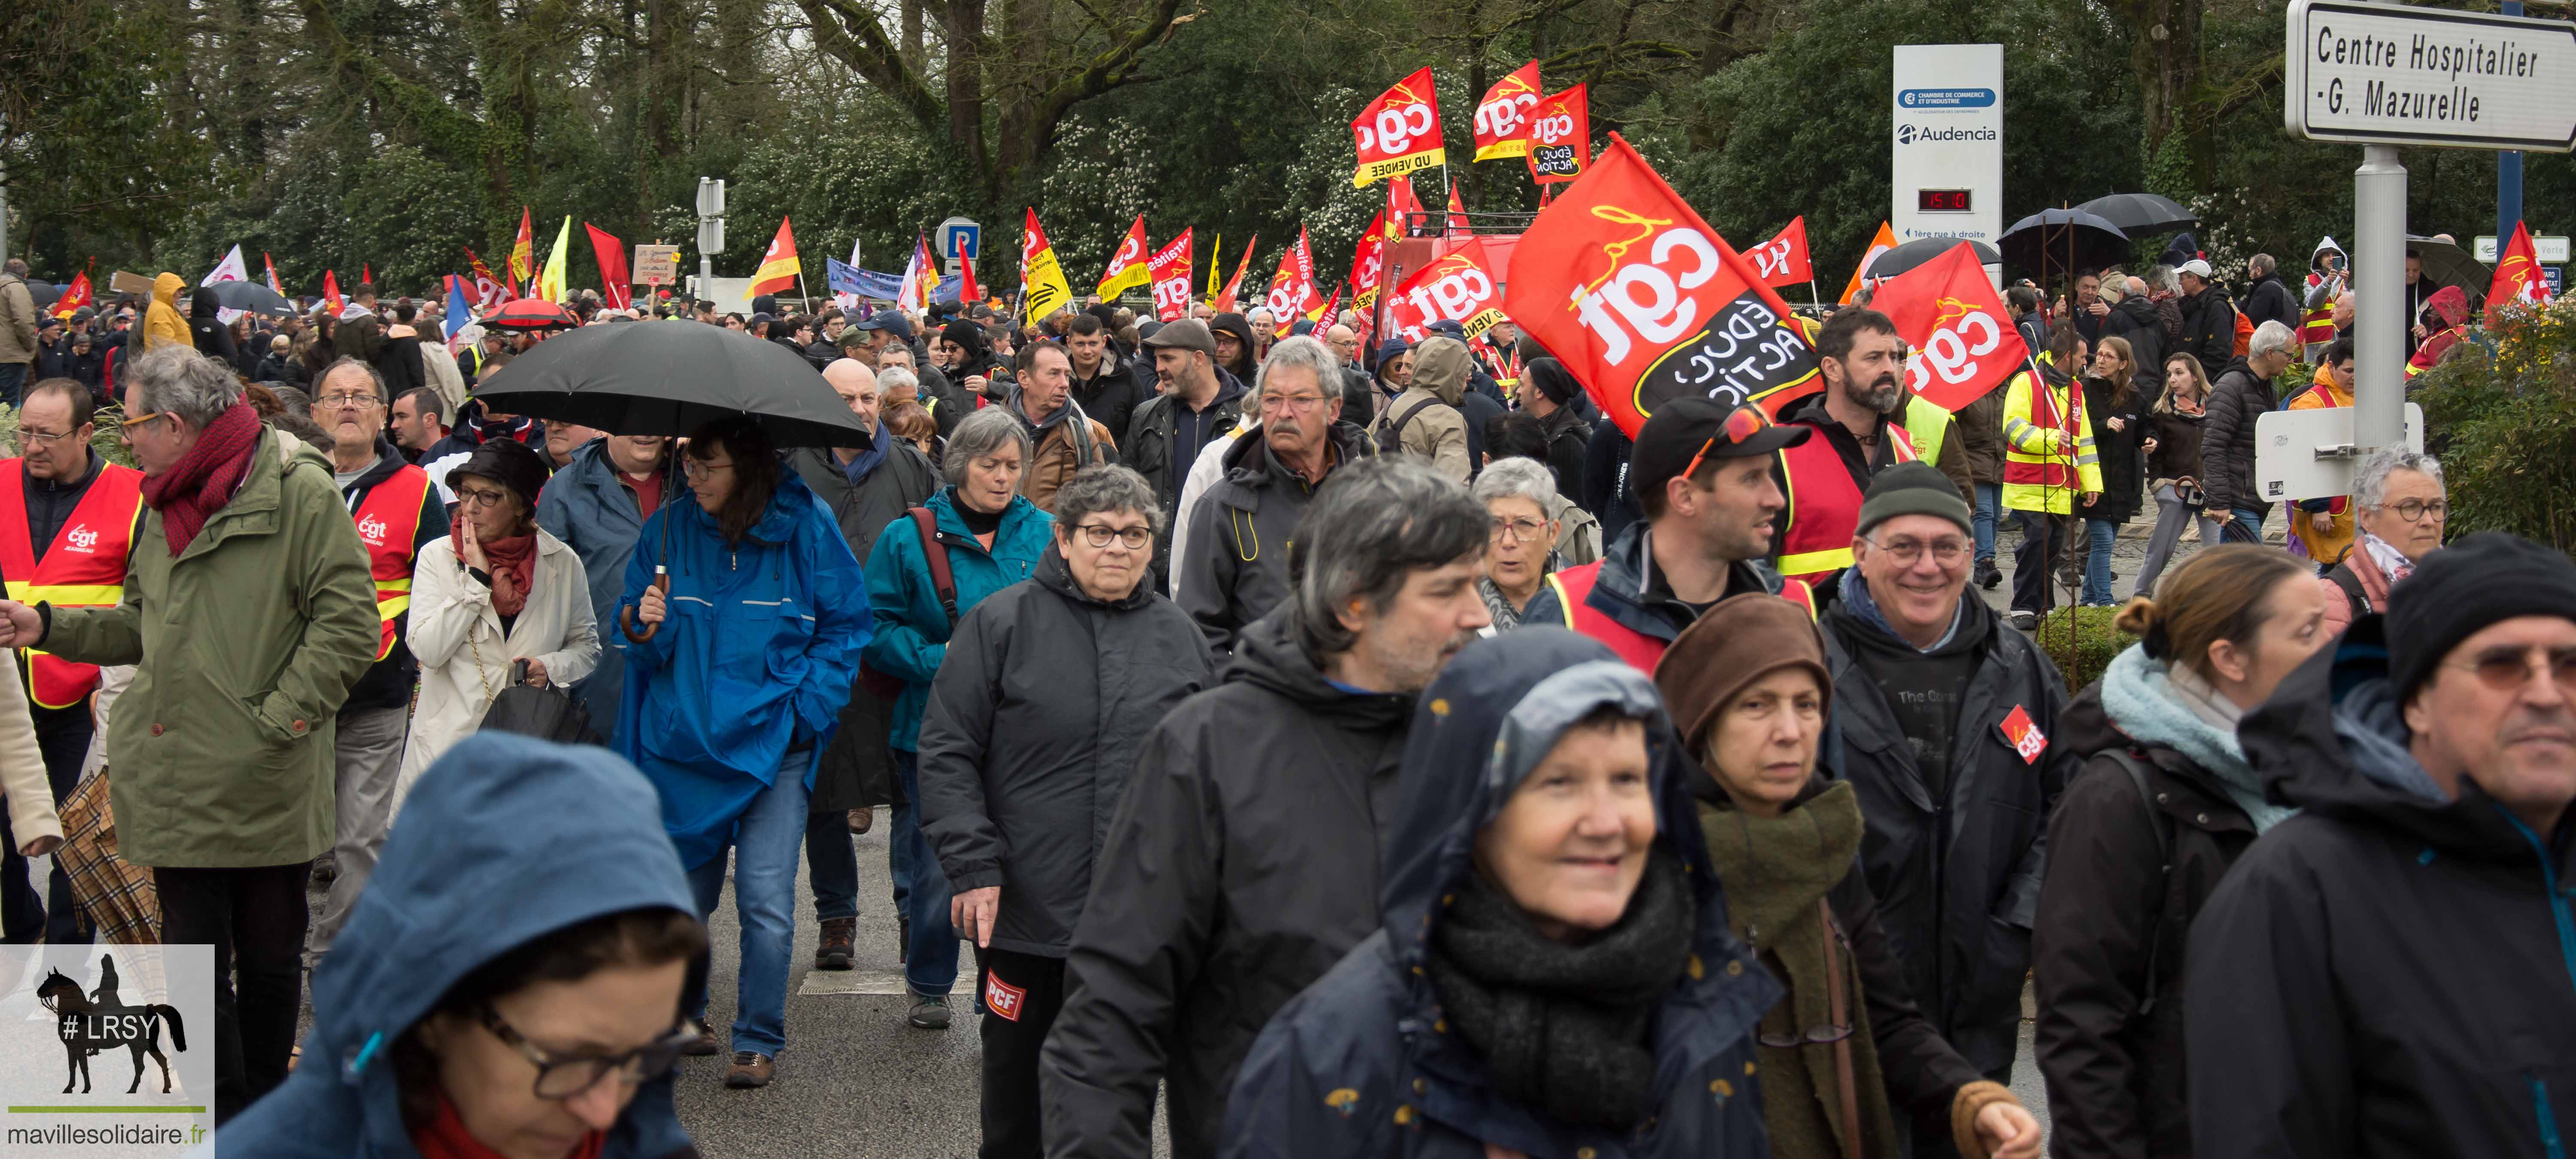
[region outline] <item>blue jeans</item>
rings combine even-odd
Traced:
[[[2083,588],[2082,602],[2087,605],[2108,605],[2112,603],[2112,574],[2111,557],[2118,525],[2108,520],[2088,519],[2085,522],[2090,545]]]
[[[853,834],[848,830],[847,810],[809,815],[804,840],[810,887],[814,895],[817,920],[855,917],[857,913],[857,867]]]
[[[2263,526],[2267,512],[2267,508],[2257,508],[2251,509],[2239,507],[2233,509],[2233,522],[2249,533],[2253,542],[2261,543]]]
[[[1975,560],[1979,563],[1989,563],[1994,559],[1996,551],[1995,544],[2000,503],[2001,483],[1975,483],[1973,525],[1975,544]]]
[[[903,867],[898,886],[903,914],[910,926],[905,967],[907,984],[917,995],[946,998],[953,989],[959,970],[959,941],[951,919],[952,888],[919,824],[918,753],[894,748],[893,752],[906,802],[897,808],[890,839]]]
[[[23,391],[32,376],[32,363],[0,364],[0,400],[15,408],[21,404]]]
[[[784,1045],[784,1008],[793,944],[794,890],[808,816],[805,772],[814,757],[811,746],[793,748],[782,757],[773,785],[756,796],[737,821],[733,837],[735,898],[741,936],[736,1015],[731,1030],[732,1049],[776,1056]],[[702,919],[711,917],[721,900],[728,858],[721,851],[687,873]],[[692,1004],[694,1017],[704,1017],[707,997],[702,991]]]

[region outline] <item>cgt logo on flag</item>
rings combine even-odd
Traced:
[[[1908,388],[1944,409],[1955,411],[1976,400],[2019,367],[2024,349],[2015,330],[2003,322],[2004,308],[1978,262],[1973,247],[1964,242],[1923,266],[1885,282],[1872,301],[1897,327],[1899,337],[1915,348],[1917,354],[1907,362]]]
[[[1526,155],[1526,132],[1529,111],[1541,100],[1540,62],[1532,60],[1505,77],[1486,92],[1475,110],[1474,137],[1476,148],[1474,160],[1480,161]]]
[[[1471,340],[1479,337],[1506,318],[1497,284],[1488,267],[1485,242],[1479,238],[1432,262],[1409,278],[1390,301],[1389,325],[1410,342],[1422,342],[1431,322],[1457,321]]]
[[[1383,93],[1351,121],[1358,154],[1353,180],[1355,189],[1379,179],[1399,175],[1415,169],[1446,164],[1432,71],[1427,65]]]

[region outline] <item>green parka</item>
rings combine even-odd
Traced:
[[[138,665],[134,682],[113,706],[105,744],[121,856],[133,864],[162,868],[258,867],[309,861],[332,847],[334,832],[334,719],[349,690],[375,659],[380,623],[364,548],[322,453],[274,431],[262,431],[246,479],[182,554],[172,558],[159,511],[148,512],[139,531],[122,599],[115,608],[53,610],[43,648],[69,659],[104,665]]]

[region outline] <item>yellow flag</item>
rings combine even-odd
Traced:
[[[1024,319],[1032,321],[1042,319],[1071,304],[1072,296],[1057,256],[1031,208],[1027,211],[1024,233],[1022,270],[1023,274],[1022,302]]]
[[[540,276],[538,297],[550,301],[561,302],[565,295],[570,219],[568,215],[564,220],[550,255]]]

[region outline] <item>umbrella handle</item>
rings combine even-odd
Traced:
[[[636,610],[633,605],[621,609],[621,631],[629,641],[639,643],[647,642],[655,636],[662,624],[658,622],[648,624],[639,632],[636,626]],[[667,594],[669,583],[667,568],[657,565],[655,578],[651,584],[652,589]]]

